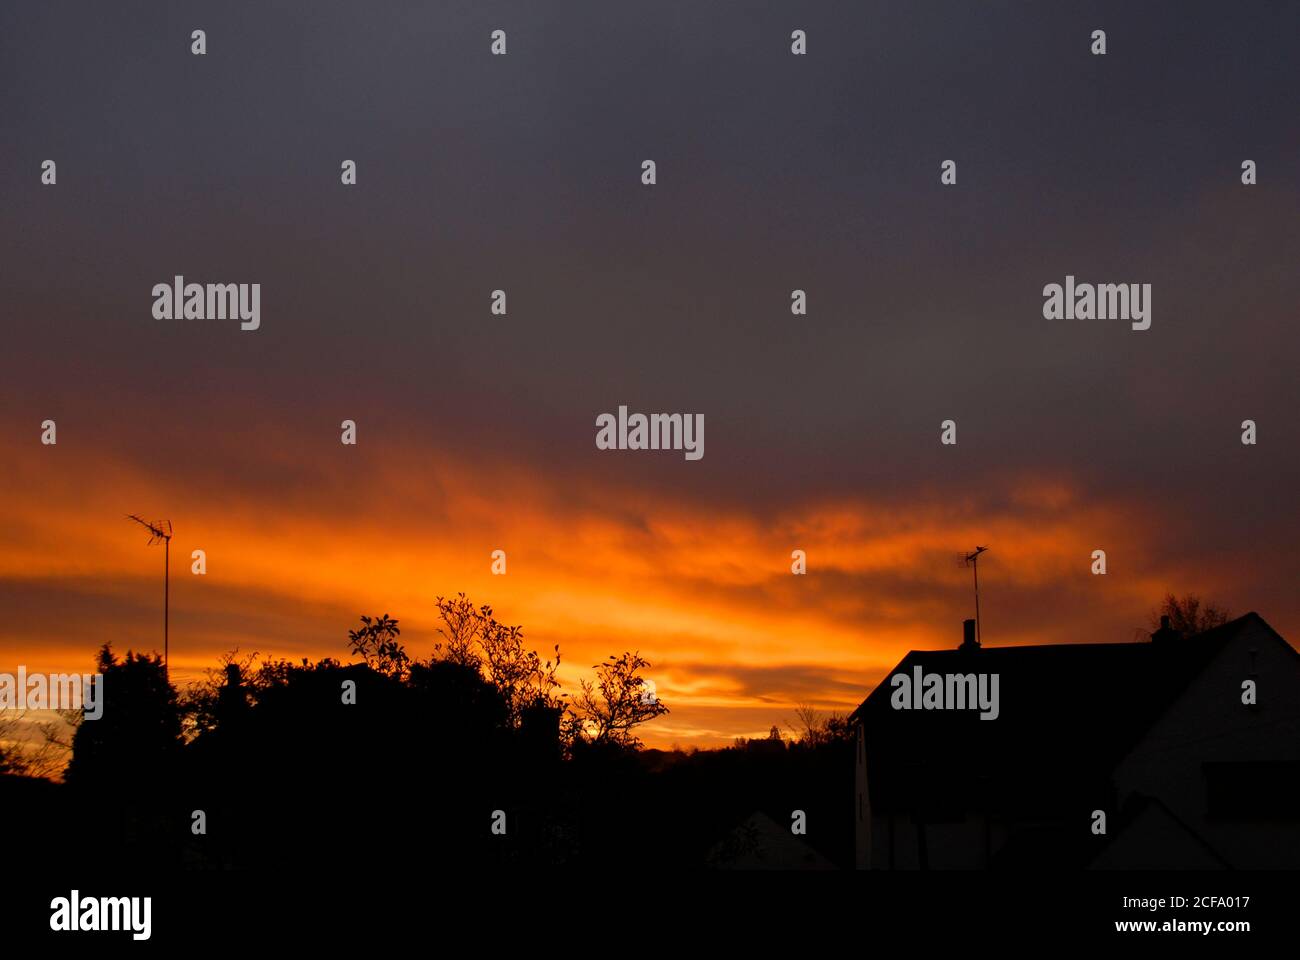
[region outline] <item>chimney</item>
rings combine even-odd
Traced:
[[[976,639],[976,621],[973,619],[967,619],[963,621],[963,641],[958,650],[975,650],[979,649],[979,643]]]
[[[1151,634],[1151,639],[1152,643],[1161,643],[1180,638],[1179,632],[1171,628],[1169,616],[1163,614],[1160,618],[1160,625],[1159,629]]]

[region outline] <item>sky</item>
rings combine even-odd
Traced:
[[[1300,174],[1295,4],[1117,3],[398,3],[58,4],[15,0],[0,9],[0,286],[5,341],[0,380],[0,671],[90,669],[96,648],[160,649],[162,554],[125,515],[172,520],[171,659],[175,679],[196,679],[225,652],[347,658],[346,634],[362,614],[397,616],[410,653],[427,657],[437,639],[436,598],[464,591],[546,653],[559,643],[566,691],[609,655],[637,649],[670,712],[643,730],[647,745],[718,746],[792,721],[797,703],[848,712],[908,650],[957,645],[974,597],[959,555],[981,544],[981,621],[985,644],[1131,641],[1165,592],[1197,593],[1241,613],[1254,609],[1293,642],[1299,634],[1296,382]],[[261,283],[261,329],[244,332],[234,320],[155,320],[151,288],[179,274],[196,283]],[[705,455],[596,449],[596,417],[618,410],[704,414]],[[1152,328],[1135,332],[1125,320],[1044,320],[1043,286],[1078,281],[1152,284]],[[807,31],[808,55],[790,55],[791,30]],[[507,56],[489,54],[492,30],[507,31]],[[507,316],[489,313],[492,290],[508,292]],[[807,290],[808,315],[790,314],[793,289]],[[1092,30],[1107,31],[1107,55],[1090,54]],[[207,54],[191,55],[191,30],[206,30]],[[943,420],[957,421],[957,445],[939,443]],[[358,444],[340,444],[342,420],[356,421]],[[193,549],[206,551],[207,575],[189,573]],[[1241,184],[1242,160],[1257,162],[1258,184]],[[356,161],[357,185],[340,184],[342,161]],[[790,573],[794,549],[807,551],[807,575]],[[1258,443],[1241,444],[1242,420],[1257,422]],[[57,445],[40,443],[43,420],[57,422]],[[57,161],[57,184],[41,184],[43,160]],[[506,551],[507,574],[490,573],[492,551]],[[643,160],[657,162],[657,184],[641,184]],[[957,161],[957,184],[939,183],[946,159]],[[1090,573],[1095,549],[1106,550],[1107,575]]]

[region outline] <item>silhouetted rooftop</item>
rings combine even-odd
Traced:
[[[1083,804],[1094,798],[1113,768],[1226,644],[1242,630],[1260,627],[1292,649],[1254,612],[1193,637],[1152,642],[985,647],[968,651],[955,649],[909,652],[850,717],[863,722],[872,810],[922,811],[936,817],[984,808],[1007,812],[1040,810],[1058,803]],[[894,710],[890,678],[901,672],[910,674],[917,665],[926,674],[999,674],[999,717],[983,721],[978,710]]]

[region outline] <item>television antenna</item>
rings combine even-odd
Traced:
[[[169,547],[173,532],[172,523],[168,520],[149,522],[133,514],[126,517],[147,529],[151,535],[147,545],[164,544],[164,653],[163,658],[164,676],[167,676],[169,645]]]
[[[982,637],[980,629],[979,595],[978,582],[978,557],[989,549],[985,546],[977,546],[974,551],[963,556],[963,565],[973,568],[974,579],[976,624],[976,641],[982,645]]]

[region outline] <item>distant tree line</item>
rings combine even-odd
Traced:
[[[780,824],[797,808],[808,815],[808,842],[835,864],[852,865],[853,731],[845,718],[800,704],[786,740],[780,729],[728,749],[690,752],[639,749],[638,728],[668,710],[643,675],[649,664],[635,651],[607,658],[570,698],[560,691],[558,646],[548,658],[527,647],[521,630],[460,595],[438,599],[440,641],[427,659],[412,658],[402,644],[400,621],[387,615],[362,617],[346,638],[354,661],[267,658],[228,652],[201,683],[178,694],[157,655],[101,648],[96,668],[105,675],[103,717],[75,725],[63,785],[48,782],[30,754],[0,751],[0,806],[22,827],[8,840],[13,857],[76,860],[92,844],[99,866],[336,871],[353,879],[413,869],[440,872],[513,866],[571,868],[624,878],[661,866],[716,866],[736,827],[758,810]],[[1191,634],[1227,619],[1215,605],[1168,599],[1152,617],[1169,616],[1172,629]]]

